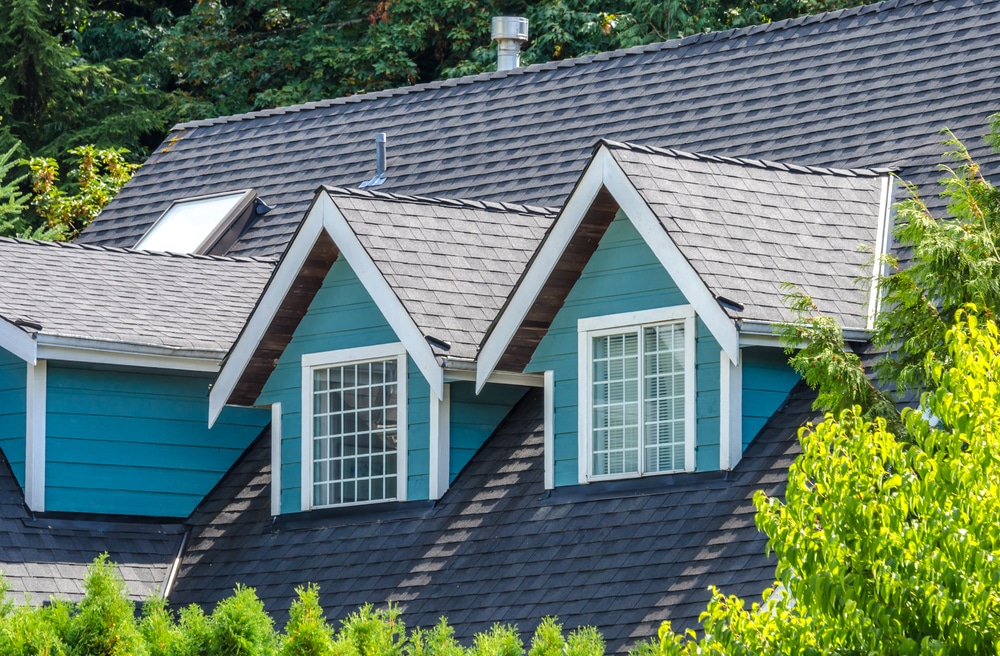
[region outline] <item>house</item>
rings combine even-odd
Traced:
[[[5,543],[0,560],[17,593],[78,595],[79,569],[101,549],[112,551],[137,598],[157,587],[173,604],[215,603],[240,582],[253,586],[281,622],[298,584],[317,582],[329,615],[340,618],[364,602],[398,601],[409,625],[429,625],[445,614],[463,638],[500,620],[528,630],[544,615],[599,627],[615,652],[653,634],[661,619],[692,627],[713,583],[728,593],[757,598],[774,576],[749,500],[757,488],[780,495],[799,426],[816,418],[809,393],[786,364],[773,327],[792,318],[782,299],[784,282],[800,287],[863,349],[877,304],[870,284],[856,282],[891,245],[892,203],[904,194],[889,172],[932,190],[945,126],[967,141],[988,175],[1000,161],[976,140],[1000,104],[992,53],[1000,28],[1000,2],[893,0],[881,4],[567,61],[177,126],[136,176],[73,246],[0,241],[5,280],[18,280],[0,291],[0,445],[10,468],[0,475]],[[376,171],[376,143],[386,146],[388,169]]]

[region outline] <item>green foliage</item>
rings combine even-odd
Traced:
[[[208,643],[210,656],[274,656],[277,652],[277,637],[273,629],[273,621],[264,610],[263,602],[258,599],[253,589],[237,585],[234,595],[220,602],[213,613],[209,622],[210,630]]]
[[[533,636],[528,656],[603,656],[605,649],[603,637],[594,627],[582,627],[572,631],[568,637],[564,639],[562,627],[554,617],[545,617],[538,626]]]
[[[32,204],[37,213],[45,220],[48,227],[58,239],[73,239],[91,221],[128,181],[139,166],[125,161],[125,149],[100,149],[89,145],[72,149],[68,152],[76,157],[77,165],[71,172],[76,181],[75,193],[69,193],[56,185],[59,177],[58,163],[53,159],[36,157],[27,160],[31,171],[34,195]]]
[[[445,618],[441,618],[437,625],[429,630],[417,628],[412,633],[404,651],[407,656],[463,656],[464,650],[454,637],[454,630],[447,622]]]
[[[472,646],[468,652],[468,656],[524,656],[524,646],[515,628],[509,625],[495,624],[489,631],[475,635]]]
[[[311,585],[295,589],[298,599],[293,602],[289,611],[289,620],[285,628],[285,635],[281,641],[280,656],[332,656],[334,652],[333,630],[327,622],[319,603],[318,587]]]
[[[145,644],[135,622],[135,606],[127,597],[125,585],[114,565],[108,562],[107,554],[102,554],[91,564],[84,582],[85,596],[77,606],[69,624],[66,641],[69,647],[67,653],[72,656],[141,656],[146,653]]]
[[[906,409],[901,416],[909,439],[900,441],[881,418],[867,420],[857,406],[826,418],[820,425],[800,430],[802,454],[790,469],[785,503],[758,493],[755,497],[758,526],[766,532],[777,559],[777,584],[747,610],[742,600],[715,592],[703,617],[704,637],[678,636],[664,628],[658,650],[659,654],[995,654],[1000,646],[1000,526],[996,521],[1000,506],[1000,331],[992,320],[981,320],[974,309],[959,311],[945,338],[949,365],[929,355],[929,377],[935,390],[922,396],[922,410]],[[935,426],[925,416],[937,417]]]
[[[7,152],[0,154],[0,236],[16,236],[22,234],[27,229],[27,225],[22,216],[28,206],[28,195],[21,191],[21,185],[27,178],[27,173],[13,178],[12,173],[18,162],[16,155],[20,144],[15,144]]]

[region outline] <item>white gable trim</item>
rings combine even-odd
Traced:
[[[317,203],[313,203],[294,239],[288,247],[285,255],[250,317],[241,336],[233,347],[228,358],[213,385],[209,397],[209,428],[213,425],[221,413],[282,303],[292,286],[323,228],[322,210],[317,210]]]
[[[431,347],[356,235],[346,219],[328,195],[323,193],[317,204],[323,212],[323,225],[401,342],[424,376],[436,398],[442,400],[444,393],[444,373]]]
[[[37,358],[36,342],[32,335],[19,328],[5,319],[0,318],[0,347],[31,365],[36,364]]]
[[[717,341],[733,363],[739,360],[739,336],[734,321],[725,314],[704,282],[683,255],[606,147],[602,146],[592,159],[549,234],[539,250],[482,348],[478,359],[476,383],[478,392],[492,373],[580,225],[602,186],[606,187]]]

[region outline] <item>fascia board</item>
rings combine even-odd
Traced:
[[[323,215],[333,203],[327,194],[320,192],[306,216],[302,225],[286,252],[265,291],[251,315],[243,332],[234,345],[211,390],[209,397],[209,428],[213,425],[224,408],[281,305],[295,281],[301,268],[308,257],[323,227]]]
[[[602,187],[604,162],[611,158],[603,146],[591,160],[566,204],[514,292],[509,303],[497,320],[494,328],[483,345],[477,358],[476,393],[480,392],[492,374],[517,331],[574,235]]]
[[[693,306],[698,317],[702,320],[734,365],[739,363],[739,335],[735,323],[722,309],[711,292],[668,234],[666,230],[616,161],[609,154],[604,165],[604,184],[678,287],[689,304]]]
[[[37,361],[37,345],[33,336],[8,321],[0,316],[0,347],[31,365],[35,365]]]
[[[876,237],[872,276],[869,292],[869,299],[866,329],[870,331],[874,329],[875,321],[881,308],[881,296],[879,292],[879,282],[881,277],[887,273],[884,258],[889,251],[893,224],[895,183],[887,173],[881,177],[881,184],[880,205]]]
[[[363,246],[346,219],[328,194],[324,194],[323,209],[323,223],[324,227],[395,333],[424,376],[439,402],[444,398],[444,379],[443,370],[421,332],[385,278]]]
[[[199,353],[188,350],[173,351],[165,348],[149,347],[75,338],[62,338],[43,335],[39,335],[37,341],[37,357],[44,360],[77,362],[134,367],[166,369],[215,373],[219,371],[219,365],[224,354],[220,352],[211,352]]]

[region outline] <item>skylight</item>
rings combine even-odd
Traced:
[[[206,253],[234,220],[248,209],[254,194],[251,190],[235,192],[195,198],[174,202],[137,244],[136,249],[178,253]]]

